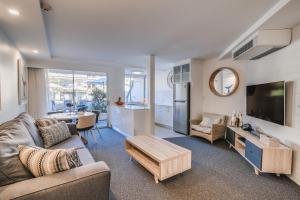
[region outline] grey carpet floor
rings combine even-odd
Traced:
[[[169,141],[192,150],[192,169],[180,175],[171,178],[156,185],[152,176],[140,165],[134,161],[129,161],[129,157],[124,150],[124,143],[125,137],[111,129],[107,128],[101,130],[103,136],[98,138],[98,143],[94,143],[91,136],[87,145],[96,161],[105,161],[111,169],[111,186],[110,199],[125,200],[194,200],[198,199],[207,200],[264,200],[295,200],[300,199],[300,187],[294,183],[285,176],[278,177],[271,174],[255,175],[254,170],[242,157],[233,150],[228,148],[227,143],[223,140],[218,141],[213,145],[199,138],[188,137],[168,138]]]

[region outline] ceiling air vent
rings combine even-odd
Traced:
[[[234,52],[234,53],[233,57],[236,58],[240,55],[248,50],[253,47],[253,40],[250,41],[243,46],[241,48]]]
[[[238,60],[255,60],[261,58],[274,52],[290,44],[291,40],[291,29],[284,29],[282,30],[261,30],[250,36],[247,40],[242,43],[232,51],[232,55],[233,59]]]
[[[250,59],[251,60],[256,60],[261,58],[272,53],[281,49],[282,48],[284,47],[276,47],[271,49],[270,49]]]

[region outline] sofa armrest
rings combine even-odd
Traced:
[[[190,122],[191,125],[196,125],[200,124],[201,120],[197,120],[194,119],[190,120]]]
[[[107,165],[103,162],[98,162],[91,164],[72,169],[55,174],[47,176],[39,177],[15,183],[10,185],[4,186],[0,188],[0,193],[1,199],[25,199],[36,200],[40,199],[47,200],[70,199],[74,200],[85,199],[109,199],[110,177],[110,171]]]
[[[79,135],[78,130],[77,132],[76,124],[71,123],[67,123],[67,125],[72,136],[73,135]]]
[[[221,124],[213,124],[212,129],[212,134],[216,134],[220,135],[225,134],[225,125]]]

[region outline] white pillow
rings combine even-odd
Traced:
[[[212,119],[207,117],[203,117],[203,119],[199,125],[202,127],[206,127],[211,128],[212,127],[212,123],[213,123]]]
[[[213,124],[220,124],[221,120],[221,118],[216,118],[213,120]]]

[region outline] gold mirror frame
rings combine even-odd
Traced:
[[[222,97],[226,97],[230,96],[235,93],[239,86],[239,78],[238,74],[234,69],[227,67],[223,67],[219,68],[212,73],[209,80],[209,86],[211,91],[216,95]],[[236,79],[236,83],[231,93],[224,95],[217,92],[214,86],[214,80],[216,76],[220,71],[224,70],[225,69],[232,71]]]

